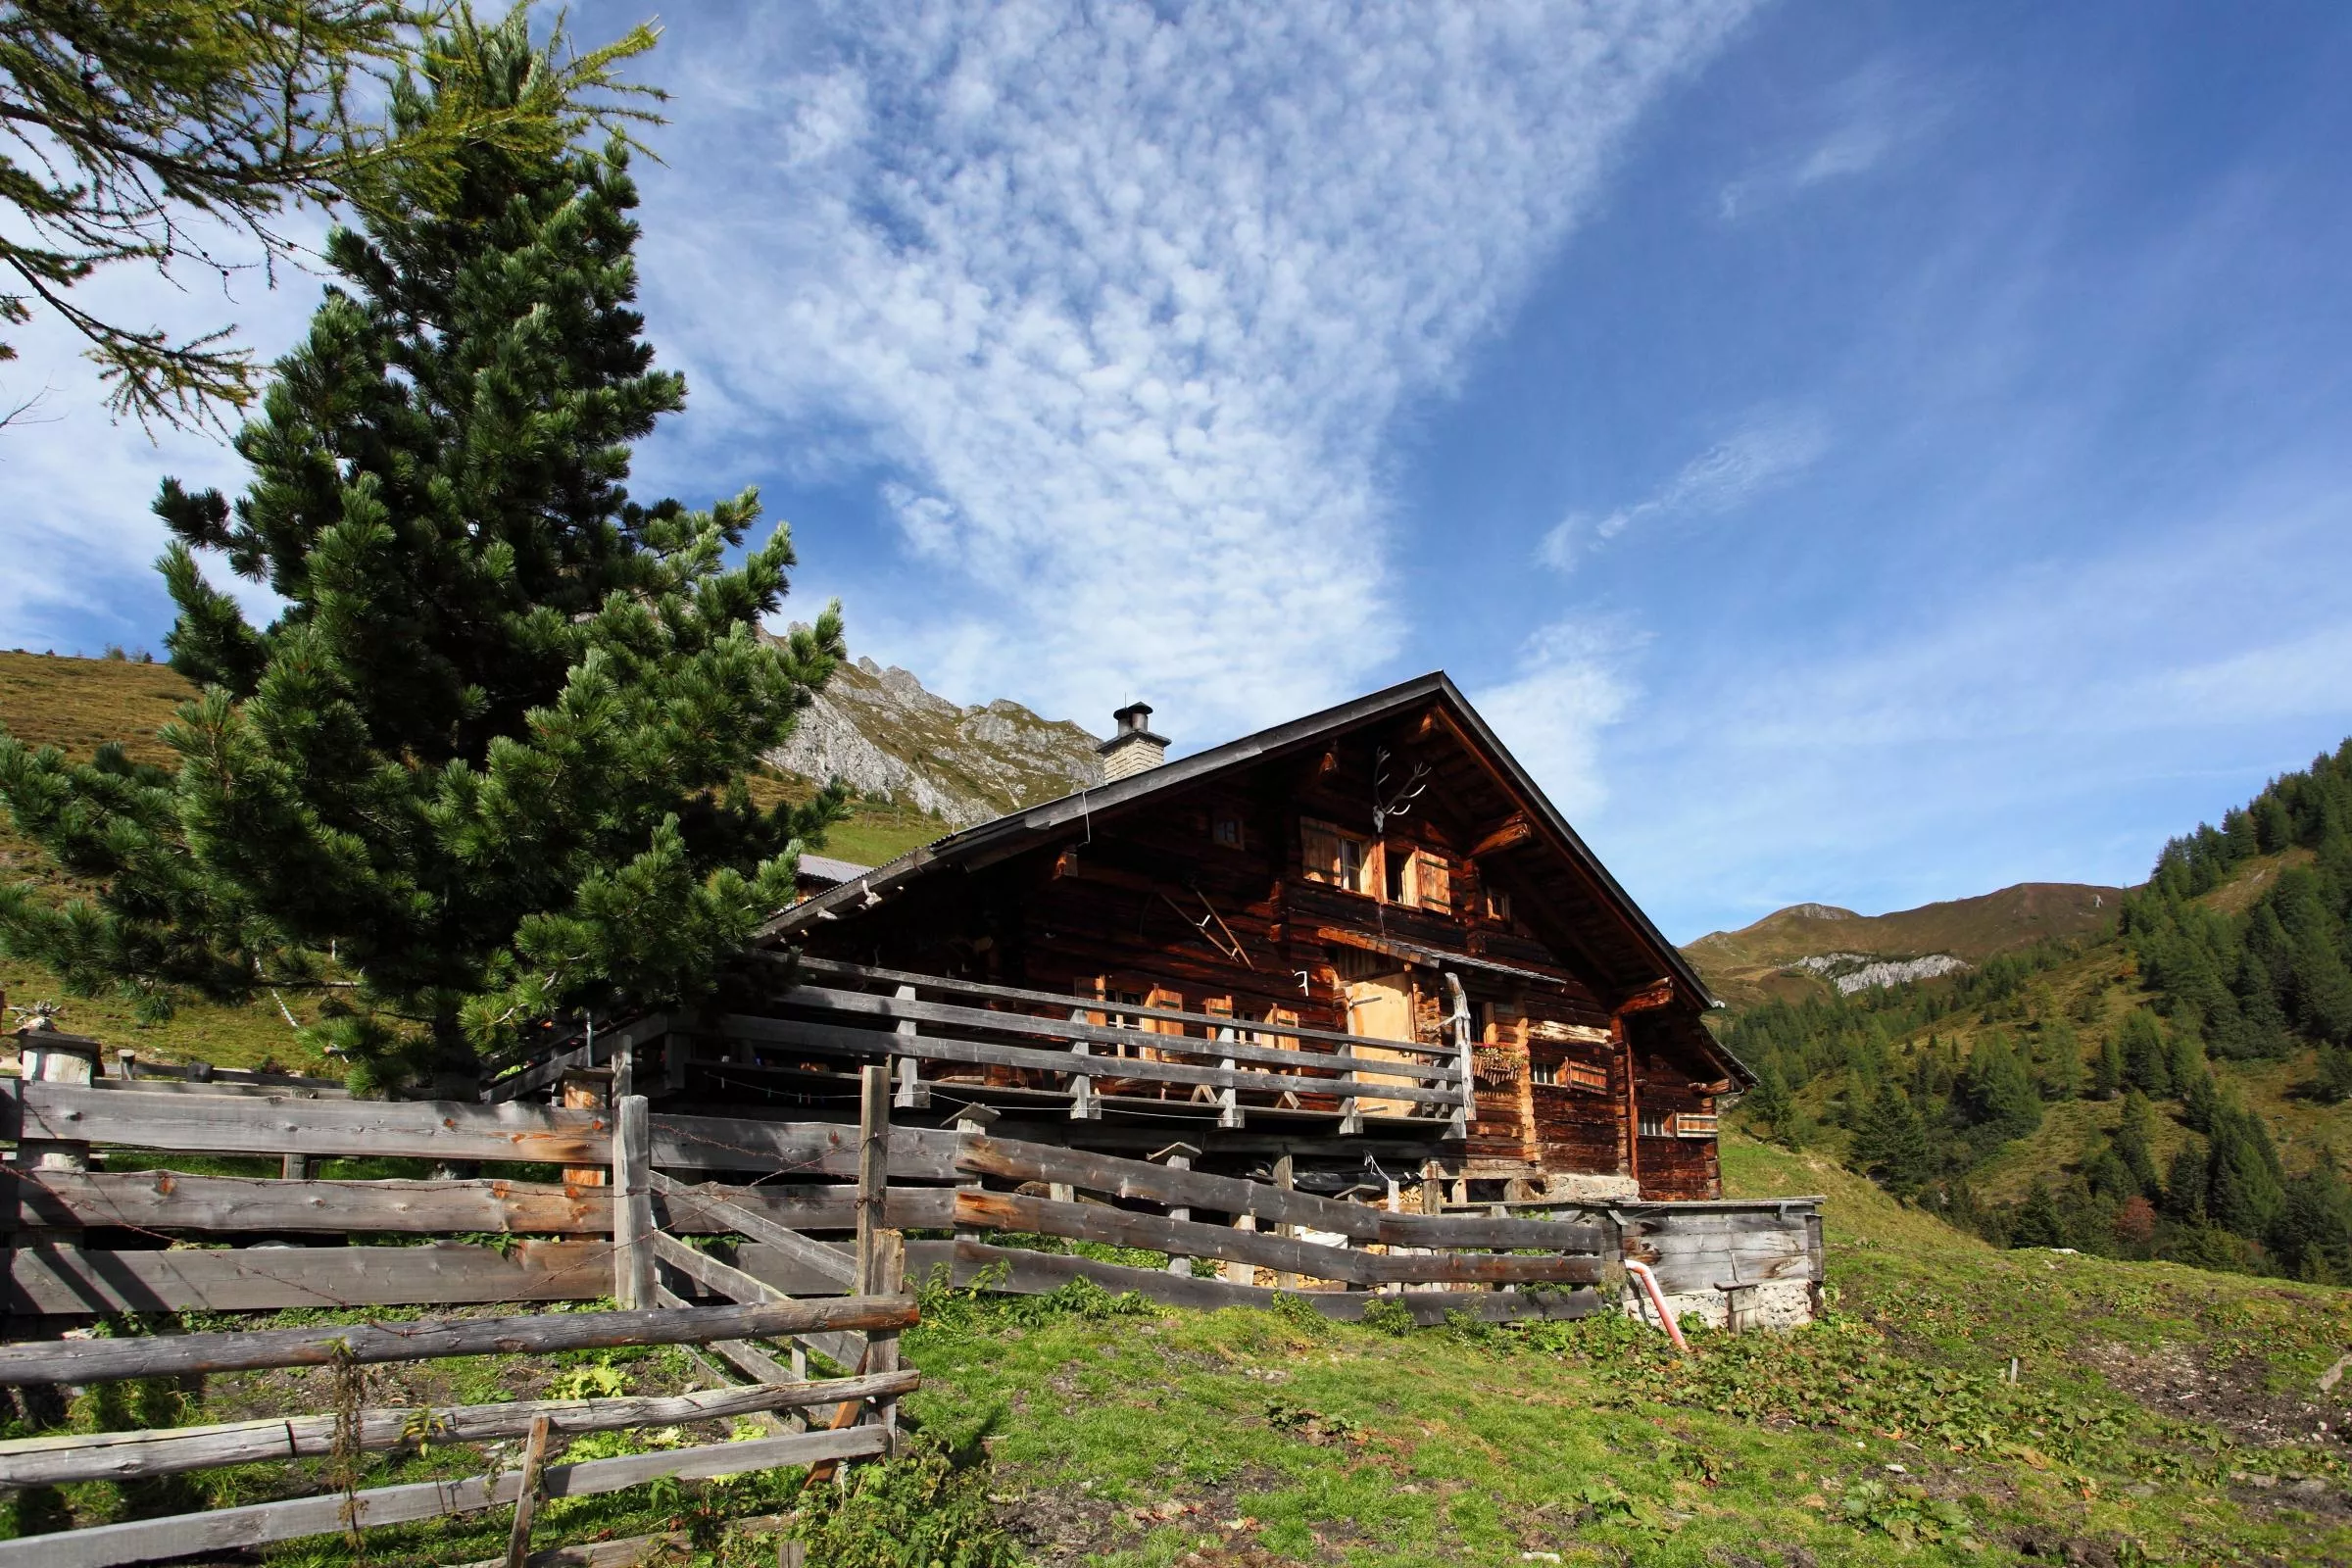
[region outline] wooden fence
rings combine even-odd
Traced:
[[[916,1319],[900,1233],[888,1226],[888,1074],[871,1069],[863,1123],[779,1139],[723,1123],[659,1130],[637,1096],[605,1112],[309,1098],[300,1088],[37,1077],[10,1086],[0,1116],[18,1153],[7,1178],[7,1306],[13,1315],[615,1297],[618,1311],[0,1345],[0,1385],[81,1383],[162,1375],[628,1346],[698,1346],[756,1381],[734,1386],[705,1360],[718,1388],[679,1396],[553,1400],[435,1409],[368,1410],[166,1431],[37,1438],[0,1444],[0,1487],[129,1480],[337,1450],[390,1449],[414,1443],[524,1439],[524,1464],[513,1473],[292,1499],[0,1542],[0,1568],[20,1563],[101,1568],[514,1504],[510,1568],[526,1555],[538,1498],[614,1491],[663,1476],[704,1477],[876,1456],[894,1446],[897,1399],[919,1380],[898,1364],[898,1333]],[[565,1184],[472,1180],[379,1182],[92,1170],[107,1144],[182,1152],[380,1155],[567,1162]],[[845,1250],[819,1244],[731,1189],[689,1189],[654,1169],[660,1152],[721,1166],[738,1161],[856,1175],[846,1194],[857,1240]],[[509,1254],[480,1246],[183,1248],[158,1245],[185,1235],[486,1229],[586,1234],[590,1219],[601,1239],[522,1242]],[[768,1438],[564,1465],[543,1462],[552,1436],[737,1417],[769,1425]],[[822,1299],[802,1300],[679,1240],[676,1224],[736,1237],[825,1283]],[[88,1232],[147,1241],[147,1247],[89,1248]],[[812,1354],[842,1374],[811,1379]]]
[[[909,1374],[899,1369],[897,1332],[912,1318],[909,1278],[1035,1294],[1082,1280],[1184,1307],[1269,1304],[1282,1292],[1330,1316],[1351,1318],[1387,1298],[1428,1323],[1457,1311],[1490,1320],[1578,1316],[1620,1302],[1624,1256],[1655,1263],[1672,1292],[1819,1277],[1814,1200],[1759,1204],[1639,1204],[1536,1217],[1500,1206],[1457,1212],[1408,1212],[1396,1183],[1336,1199],[1295,1190],[1282,1161],[1272,1183],[1197,1171],[1181,1143],[1146,1161],[992,1135],[993,1110],[969,1103],[951,1129],[892,1127],[909,1079],[872,1061],[860,1067],[858,1124],[657,1114],[636,1095],[611,1105],[358,1101],[311,1087],[92,1076],[86,1081],[0,1081],[0,1135],[19,1147],[0,1188],[0,1306],[49,1338],[0,1349],[0,1381],[72,1381],[271,1363],[268,1333],[57,1343],[60,1316],[132,1312],[615,1299],[621,1310],[483,1321],[564,1332],[602,1320],[636,1342],[697,1345],[752,1382],[675,1400],[559,1401],[435,1412],[453,1430],[486,1438],[543,1418],[553,1434],[757,1412],[776,1427],[761,1443],[546,1469],[545,1494],[581,1494],[709,1463],[794,1464],[886,1451]],[[330,1417],[0,1446],[0,1486],[130,1476],[319,1452]],[[312,1498],[0,1544],[0,1568],[20,1561],[115,1563],[334,1529],[340,1498]],[[381,1342],[337,1329],[339,1355],[418,1357],[557,1345],[520,1328],[490,1327],[495,1342],[405,1324]],[[174,1153],[280,1159],[279,1177],[106,1167],[110,1146],[161,1166]],[[431,1161],[442,1173],[396,1179],[326,1179],[315,1162],[343,1156]],[[521,1496],[513,1476],[431,1490],[442,1510],[498,1506]],[[369,1523],[427,1517],[423,1490],[388,1488],[363,1510]],[[372,1411],[360,1424],[366,1446],[389,1446],[415,1412]],[[454,1172],[479,1164],[559,1167],[564,1178]],[[831,1406],[839,1429],[791,1430],[809,1406]],[[1122,1075],[1176,1061],[1093,1056]],[[1332,1076],[1360,1070],[1336,1050],[1311,1069]],[[1038,1237],[1093,1246],[1053,1251]],[[1195,1049],[1243,1048],[1208,1037]]]

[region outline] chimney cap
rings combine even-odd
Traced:
[[[1110,738],[1099,744],[1096,751],[1103,758],[1103,770],[1106,782],[1119,780],[1157,765],[1163,759],[1170,742],[1148,727],[1148,719],[1152,710],[1149,703],[1133,702],[1115,710],[1116,727]]]
[[[1163,750],[1170,744],[1169,739],[1152,731],[1147,722],[1153,709],[1148,704],[1138,700],[1114,710],[1115,728],[1111,737],[1098,746],[1099,753],[1108,754],[1131,742],[1138,741],[1152,743]]]

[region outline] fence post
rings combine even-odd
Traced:
[[[1294,1157],[1286,1153],[1276,1159],[1273,1171],[1276,1188],[1286,1192],[1295,1191],[1295,1176]],[[1299,1277],[1295,1271],[1277,1270],[1275,1277],[1275,1290],[1295,1291],[1298,1289]],[[1295,1236],[1295,1228],[1287,1223],[1277,1224],[1276,1235],[1287,1238]]]
[[[957,1110],[954,1129],[961,1137],[983,1136],[1000,1115],[991,1107],[968,1102]],[[967,1225],[958,1225],[953,1234],[956,1241],[981,1241],[984,1234],[979,1228]],[[957,1181],[958,1191],[980,1192],[984,1185],[978,1177],[964,1176]]]
[[[891,1121],[891,1088],[889,1063],[864,1064],[860,1073],[861,1087],[858,1192],[856,1203],[856,1271],[853,1295],[875,1295],[878,1250],[887,1222],[888,1150]]]
[[[1360,1083],[1359,1073],[1351,1064],[1339,1080],[1349,1091],[1340,1099],[1341,1120],[1336,1130],[1339,1136],[1360,1135],[1363,1129],[1359,1098],[1352,1092]],[[1352,1058],[1353,1048],[1349,1046],[1348,1051]]]
[[[1256,1266],[1229,1259],[1223,1263],[1223,1277],[1227,1283],[1253,1286],[1256,1282]],[[1236,1231],[1254,1232],[1258,1229],[1256,1216],[1245,1213],[1234,1216],[1233,1227]]]
[[[44,1082],[87,1086],[96,1081],[100,1044],[95,1040],[44,1030],[21,1035],[21,1078],[26,1082]],[[17,1153],[18,1169],[82,1170],[86,1168],[90,1144],[83,1141],[22,1140]]]
[[[1096,1120],[1101,1118],[1101,1110],[1095,1096],[1093,1078],[1082,1070],[1073,1069],[1070,1119]],[[1072,1042],[1070,1054],[1079,1057],[1092,1056],[1091,1044],[1085,1038]],[[1070,1022],[1085,1022],[1089,1020],[1089,1009],[1075,1008],[1070,1012]]]
[[[573,1068],[565,1071],[560,1081],[558,1103],[564,1108],[607,1110],[611,1107],[613,1075],[609,1069]],[[564,1167],[562,1174],[565,1185],[576,1187],[605,1185],[608,1173],[601,1167]]]
[[[879,1231],[873,1267],[872,1294],[893,1295],[906,1291],[906,1246],[903,1234],[893,1228]],[[864,1370],[871,1375],[898,1371],[900,1366],[899,1330],[869,1330]],[[877,1401],[873,1421],[892,1433],[896,1446],[897,1397],[887,1396]]]
[[[930,1103],[930,1086],[920,1079],[916,1057],[909,1055],[899,1057],[896,1064],[899,1083],[893,1104],[899,1108],[927,1108]],[[917,1021],[910,1017],[902,1019],[895,1025],[895,1033],[902,1038],[911,1039],[917,1035]],[[902,984],[896,988],[895,996],[897,1000],[911,1001],[916,997],[916,988],[910,984]]]
[[[1245,1125],[1244,1113],[1238,1102],[1238,1091],[1229,1085],[1218,1091],[1218,1127],[1225,1129],[1238,1129]],[[1227,1025],[1218,1027],[1216,1038],[1230,1043],[1239,1037],[1235,1026]],[[1235,1070],[1237,1063],[1235,1057],[1227,1056],[1220,1059],[1221,1068],[1229,1072]]]
[[[525,1443],[520,1481],[504,1568],[523,1568],[529,1552],[529,1543],[542,1485],[545,1455],[551,1425],[549,1417],[542,1415],[533,1419]]]
[[[1194,1146],[1178,1142],[1147,1157],[1152,1161],[1163,1162],[1170,1170],[1189,1170],[1201,1152]],[[1190,1258],[1170,1253],[1166,1267],[1168,1274],[1189,1279],[1192,1275]],[[1189,1205],[1170,1205],[1167,1218],[1177,1221],[1190,1221],[1193,1215]]]
[[[636,1309],[655,1305],[652,1231],[650,1112],[646,1097],[630,1094],[617,1103],[612,1142],[614,1297],[621,1309]]]
[[[1467,1138],[1470,1124],[1477,1117],[1475,1066],[1475,1054],[1472,1038],[1470,1006],[1457,976],[1448,970],[1444,976],[1450,998],[1449,1021],[1456,1049],[1457,1069],[1461,1078],[1459,1106],[1452,1119],[1448,1137]]]
[[[887,1227],[888,1151],[891,1122],[891,1067],[887,1061],[863,1066],[860,1073],[861,1099],[855,1275],[852,1290],[856,1296],[894,1294],[904,1288],[905,1250],[903,1235]],[[896,1332],[868,1331],[865,1336],[866,1349],[861,1365],[854,1370],[870,1373],[898,1369],[899,1345]],[[875,1413],[877,1423],[895,1429],[895,1400]]]

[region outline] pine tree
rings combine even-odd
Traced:
[[[2132,1185],[2124,1196],[2133,1193],[2154,1197],[2162,1191],[2153,1156],[2152,1142],[2154,1115],[2148,1101],[2135,1091],[2126,1095],[2122,1116],[2113,1138],[2113,1149],[2124,1168],[2130,1173]]]
[[[2352,1049],[2329,1045],[2321,1047],[2318,1054],[2317,1071],[2312,1091],[2314,1097],[2328,1102],[2339,1102],[2352,1098]]]
[[[1962,1087],[1974,1120],[2004,1140],[2028,1136],[2039,1126],[2043,1112],[2040,1096],[2004,1033],[1996,1030],[1979,1042],[1969,1060]]]
[[[2336,1284],[2352,1283],[2352,1193],[2338,1173],[2332,1152],[2323,1150],[2312,1170],[2288,1183],[2283,1208],[2273,1230],[2272,1241],[2282,1261],[2297,1278],[2316,1283]]]
[[[2043,1098],[2053,1102],[2071,1101],[2081,1093],[2083,1067],[2081,1046],[2073,1025],[2062,1016],[2053,1016],[2043,1027],[2040,1040],[2039,1083]]]
[[[2285,1198],[2282,1175],[2275,1148],[2258,1116],[2233,1102],[2225,1102],[2216,1111],[2209,1152],[2206,1202],[2214,1223],[2241,1237],[2257,1240],[2266,1237],[2283,1212]]]
[[[2184,1095],[2195,1080],[2210,1074],[2204,1046],[2198,1030],[2184,1008],[2175,1015],[2167,1032],[2167,1075],[2172,1092]]]
[[[2140,1189],[2138,1180],[2119,1152],[2115,1144],[2111,1141],[2097,1152],[2083,1166],[2081,1173],[2083,1182],[2093,1194],[2119,1200],[2136,1194]]]
[[[2061,1247],[2067,1245],[2065,1226],[2052,1192],[2043,1180],[2036,1177],[2010,1227],[2009,1246],[2014,1249]]]
[[[2176,1152],[2169,1166],[2164,1195],[2164,1205],[2167,1213],[2186,1223],[2202,1225],[2207,1219],[2207,1194],[2210,1165],[2207,1150],[2192,1144]]]
[[[2312,1038],[2337,1043],[2352,1042],[2352,966],[2345,961],[2341,919],[2330,910],[2319,876],[2309,867],[2293,867],[2283,871],[2266,901],[2275,906],[2288,943],[2288,970],[2296,1023]]]
[[[122,988],[153,1015],[185,991],[229,1001],[348,978],[330,1033],[379,1080],[432,1068],[461,1075],[529,1023],[571,1009],[694,1000],[765,913],[790,902],[796,848],[839,814],[840,793],[763,812],[749,802],[744,774],[780,740],[841,653],[837,611],[777,646],[757,631],[786,591],[787,530],[727,564],[758,515],[751,492],[704,513],[627,499],[628,446],[683,403],[682,379],[655,369],[634,310],[635,191],[618,142],[605,149],[470,147],[459,174],[328,240],[335,283],[235,443],[254,475],[237,504],[166,481],[157,508],[176,536],[160,566],[181,613],[169,642],[174,666],[204,688],[164,735],[182,760],[175,772],[130,763],[115,749],[80,766],[0,737],[0,788],[22,829],[99,897],[55,910],[20,887],[0,896],[0,939],[83,990]],[[397,123],[423,123],[447,97],[491,107],[524,100],[553,64],[531,46],[520,9],[500,28],[462,33],[391,106]],[[257,629],[197,568],[204,548],[285,601],[274,622]]]
[[[1786,1138],[1794,1109],[1793,1098],[1777,1066],[1768,1061],[1758,1072],[1758,1081],[1746,1098],[1745,1107],[1753,1120],[1769,1127],[1776,1138]]]
[[[2211,1072],[2207,1070],[2199,1073],[2188,1082],[2182,1093],[2183,1122],[2197,1132],[2211,1133],[2215,1112],[2220,1103],[2219,1093]]]
[[[1910,1199],[1933,1178],[1933,1153],[1927,1130],[1913,1105],[1898,1088],[1885,1084],[1858,1118],[1850,1154],[1852,1165],[1875,1178],[1897,1198]]]
[[[2165,1042],[2153,1015],[2144,1009],[2135,1009],[2125,1019],[2121,1043],[2125,1082],[2152,1096],[2167,1097],[2173,1089]]]
[[[2125,1077],[2124,1059],[2116,1036],[2111,1032],[2102,1036],[2094,1065],[2092,1078],[2094,1094],[2101,1099],[2112,1099],[2121,1091]]]

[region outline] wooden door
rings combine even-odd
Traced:
[[[1402,971],[1352,981],[1345,986],[1348,1008],[1348,1033],[1370,1038],[1408,1042],[1415,1039],[1413,1000],[1408,975]],[[1358,1113],[1369,1116],[1405,1116],[1411,1114],[1416,1102],[1361,1095],[1358,1100]],[[1413,1054],[1368,1045],[1352,1048],[1354,1054],[1370,1059],[1407,1061],[1422,1059]],[[1360,1085],[1410,1085],[1416,1080],[1358,1071]]]

